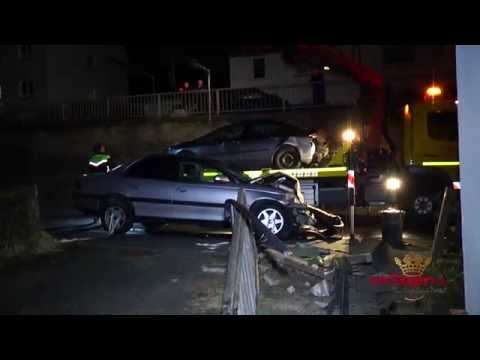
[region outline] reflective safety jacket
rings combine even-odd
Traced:
[[[111,170],[110,169],[110,155],[104,154],[95,154],[90,157],[89,162],[89,172],[92,173],[106,173]]]

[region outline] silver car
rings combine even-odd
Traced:
[[[328,146],[325,140],[318,137],[315,130],[310,131],[302,129],[280,122],[272,120],[258,120],[229,125],[216,130],[195,140],[171,146],[167,152],[171,154],[194,155],[211,158],[222,161],[228,166],[237,170],[246,170],[272,167],[278,169],[297,168],[304,165],[309,166],[320,162],[328,156]]]
[[[226,222],[225,202],[229,199],[236,200],[240,188],[245,190],[247,206],[256,217],[281,239],[286,239],[294,228],[297,212],[306,209],[298,180],[282,173],[272,176],[252,180],[227,168],[218,162],[197,157],[188,157],[169,155],[149,155],[125,166],[121,166],[106,174],[98,175],[84,175],[77,181],[74,196],[75,206],[82,211],[100,216],[104,227],[108,229],[113,218],[118,225],[115,232],[122,233],[129,231],[134,221],[143,222],[147,230],[157,222],[183,220],[198,222],[202,221],[222,223]]]

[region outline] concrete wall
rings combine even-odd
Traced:
[[[480,278],[479,274],[480,264],[480,237],[478,229],[478,224],[480,220],[479,211],[480,187],[480,168],[478,164],[478,140],[480,136],[479,116],[480,112],[480,46],[456,46],[457,64],[457,83],[459,103],[458,107],[459,125],[459,151],[461,165],[460,170],[460,176],[462,188],[461,193],[463,254],[466,310],[469,314],[480,315]]]

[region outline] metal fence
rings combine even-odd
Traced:
[[[316,95],[318,90],[315,83],[305,83],[296,85],[268,87],[229,88],[211,89],[212,104],[210,110],[208,104],[208,91],[206,90],[127,96],[119,96],[106,99],[70,103],[51,106],[49,110],[49,118],[53,120],[74,121],[109,119],[121,121],[154,118],[160,118],[166,116],[180,116],[190,114],[206,114],[210,111],[214,114],[219,115],[224,113],[270,111],[287,111],[320,107],[327,105],[350,105],[354,103],[355,93],[346,91],[343,84],[332,84],[326,89],[325,100]],[[342,92],[348,95],[343,98],[337,95]]]
[[[257,249],[253,229],[248,219],[238,207],[245,206],[245,194],[243,190],[239,190],[237,202],[230,202],[228,206],[231,214],[232,230],[232,240],[230,245],[227,272],[227,276],[223,299],[222,314],[227,315],[255,315],[259,290],[258,262]]]

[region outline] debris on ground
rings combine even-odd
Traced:
[[[323,280],[314,285],[310,290],[311,294],[317,297],[329,297],[332,293],[328,282],[325,278]]]
[[[225,268],[217,267],[212,267],[202,266],[202,272],[209,273],[221,274],[225,274],[226,273],[226,269]]]
[[[306,281],[308,282],[305,282],[305,286],[308,287],[312,286],[311,285],[310,282]]]
[[[197,246],[205,247],[210,250],[215,250],[220,247],[229,244],[229,242],[220,242],[218,243],[196,243]]]
[[[175,283],[179,282],[179,279],[177,278],[172,278],[170,281],[170,282]]]
[[[323,297],[318,300],[314,301],[314,303],[320,307],[320,308],[325,309],[332,305],[334,298],[333,296],[325,296],[327,297]]]
[[[286,290],[291,296],[294,292],[295,294],[295,290],[294,286],[289,286]]]
[[[280,284],[280,280],[278,278],[274,278],[272,275],[272,274],[265,273],[263,276],[264,281],[270,286],[277,286]]]

